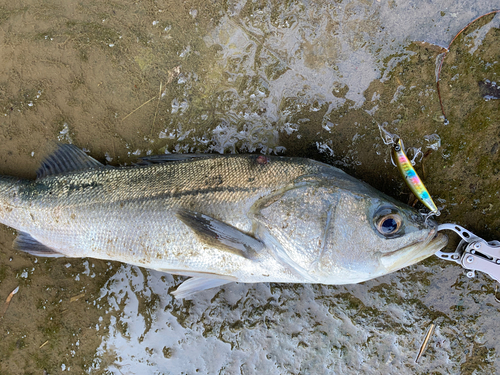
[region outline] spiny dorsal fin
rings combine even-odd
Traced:
[[[264,247],[263,243],[247,234],[232,226],[209,216],[199,213],[183,209],[178,211],[177,216],[180,220],[194,231],[202,241],[212,246],[241,256],[248,259],[254,259],[260,250]]]
[[[102,168],[105,166],[93,158],[84,153],[82,150],[75,146],[70,144],[56,144],[56,150],[45,159],[37,172],[37,179],[69,172],[80,171],[93,168]]]

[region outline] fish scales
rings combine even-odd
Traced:
[[[53,248],[65,247],[65,255],[78,257],[85,256],[98,256],[105,259],[121,259],[128,262],[143,265],[153,262],[165,262],[167,269],[182,266],[191,269],[200,248],[204,251],[203,257],[213,256],[213,266],[227,263],[232,254],[219,254],[200,243],[192,233],[175,217],[175,208],[182,207],[196,209],[203,207],[205,213],[218,219],[223,220],[242,230],[251,230],[251,222],[241,215],[241,201],[250,207],[254,201],[273,190],[282,188],[299,175],[314,172],[316,168],[303,164],[296,165],[291,163],[277,161],[265,165],[259,164],[250,158],[221,157],[187,162],[177,162],[141,167],[95,170],[58,176],[52,176],[36,181],[23,181],[14,201],[2,196],[2,206],[11,208],[11,215],[4,215],[4,223],[19,230],[29,232],[43,243]]]
[[[436,225],[430,220],[427,224],[416,211],[395,201],[334,167],[307,159],[250,155],[190,156],[172,162],[167,155],[153,160],[151,165],[116,168],[105,167],[72,145],[63,145],[41,165],[36,181],[0,177],[0,222],[19,230],[15,247],[37,256],[91,257],[125,262],[154,269],[193,277],[178,288],[179,296],[232,281],[255,282],[269,281],[284,282],[316,282],[328,284],[339,284],[363,281],[395,270],[425,258],[444,246],[447,238],[437,234]]]

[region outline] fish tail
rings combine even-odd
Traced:
[[[19,179],[13,177],[5,176],[0,176],[0,202],[6,202],[10,201],[15,198],[16,198],[17,192],[19,185]]]
[[[16,227],[13,225],[16,220],[17,215],[19,210],[15,209],[21,205],[20,200],[19,193],[19,189],[21,180],[12,177],[4,176],[0,176],[0,223],[10,226]]]
[[[16,229],[18,233],[18,235],[13,244],[13,248],[17,250],[23,251],[35,256],[50,257],[60,257],[64,255],[43,244],[29,234],[23,231],[23,222],[26,222],[28,213],[22,209],[24,198],[20,196],[19,191],[24,184],[29,184],[29,181],[4,176],[0,176],[0,222]]]

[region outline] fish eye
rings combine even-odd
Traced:
[[[401,227],[402,221],[400,216],[396,214],[390,214],[382,217],[378,220],[376,225],[377,229],[381,234],[385,236],[389,236],[393,235],[397,233]]]
[[[379,233],[383,236],[387,238],[392,238],[399,237],[404,235],[404,223],[403,218],[396,207],[392,206],[382,206],[374,213],[373,220],[373,225]]]

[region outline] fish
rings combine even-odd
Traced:
[[[107,167],[74,145],[58,144],[55,149],[41,164],[35,180],[21,179],[9,176],[0,176],[0,223],[15,229],[17,233],[13,248],[38,257],[54,257],[93,258],[118,261],[163,272],[190,277],[171,293],[178,298],[191,298],[196,292],[234,282],[314,283],[332,285],[359,283],[390,273],[425,259],[445,246],[448,238],[438,231],[436,221],[426,219],[418,212],[330,165],[305,158],[257,155],[162,155],[142,158],[135,166]]]

